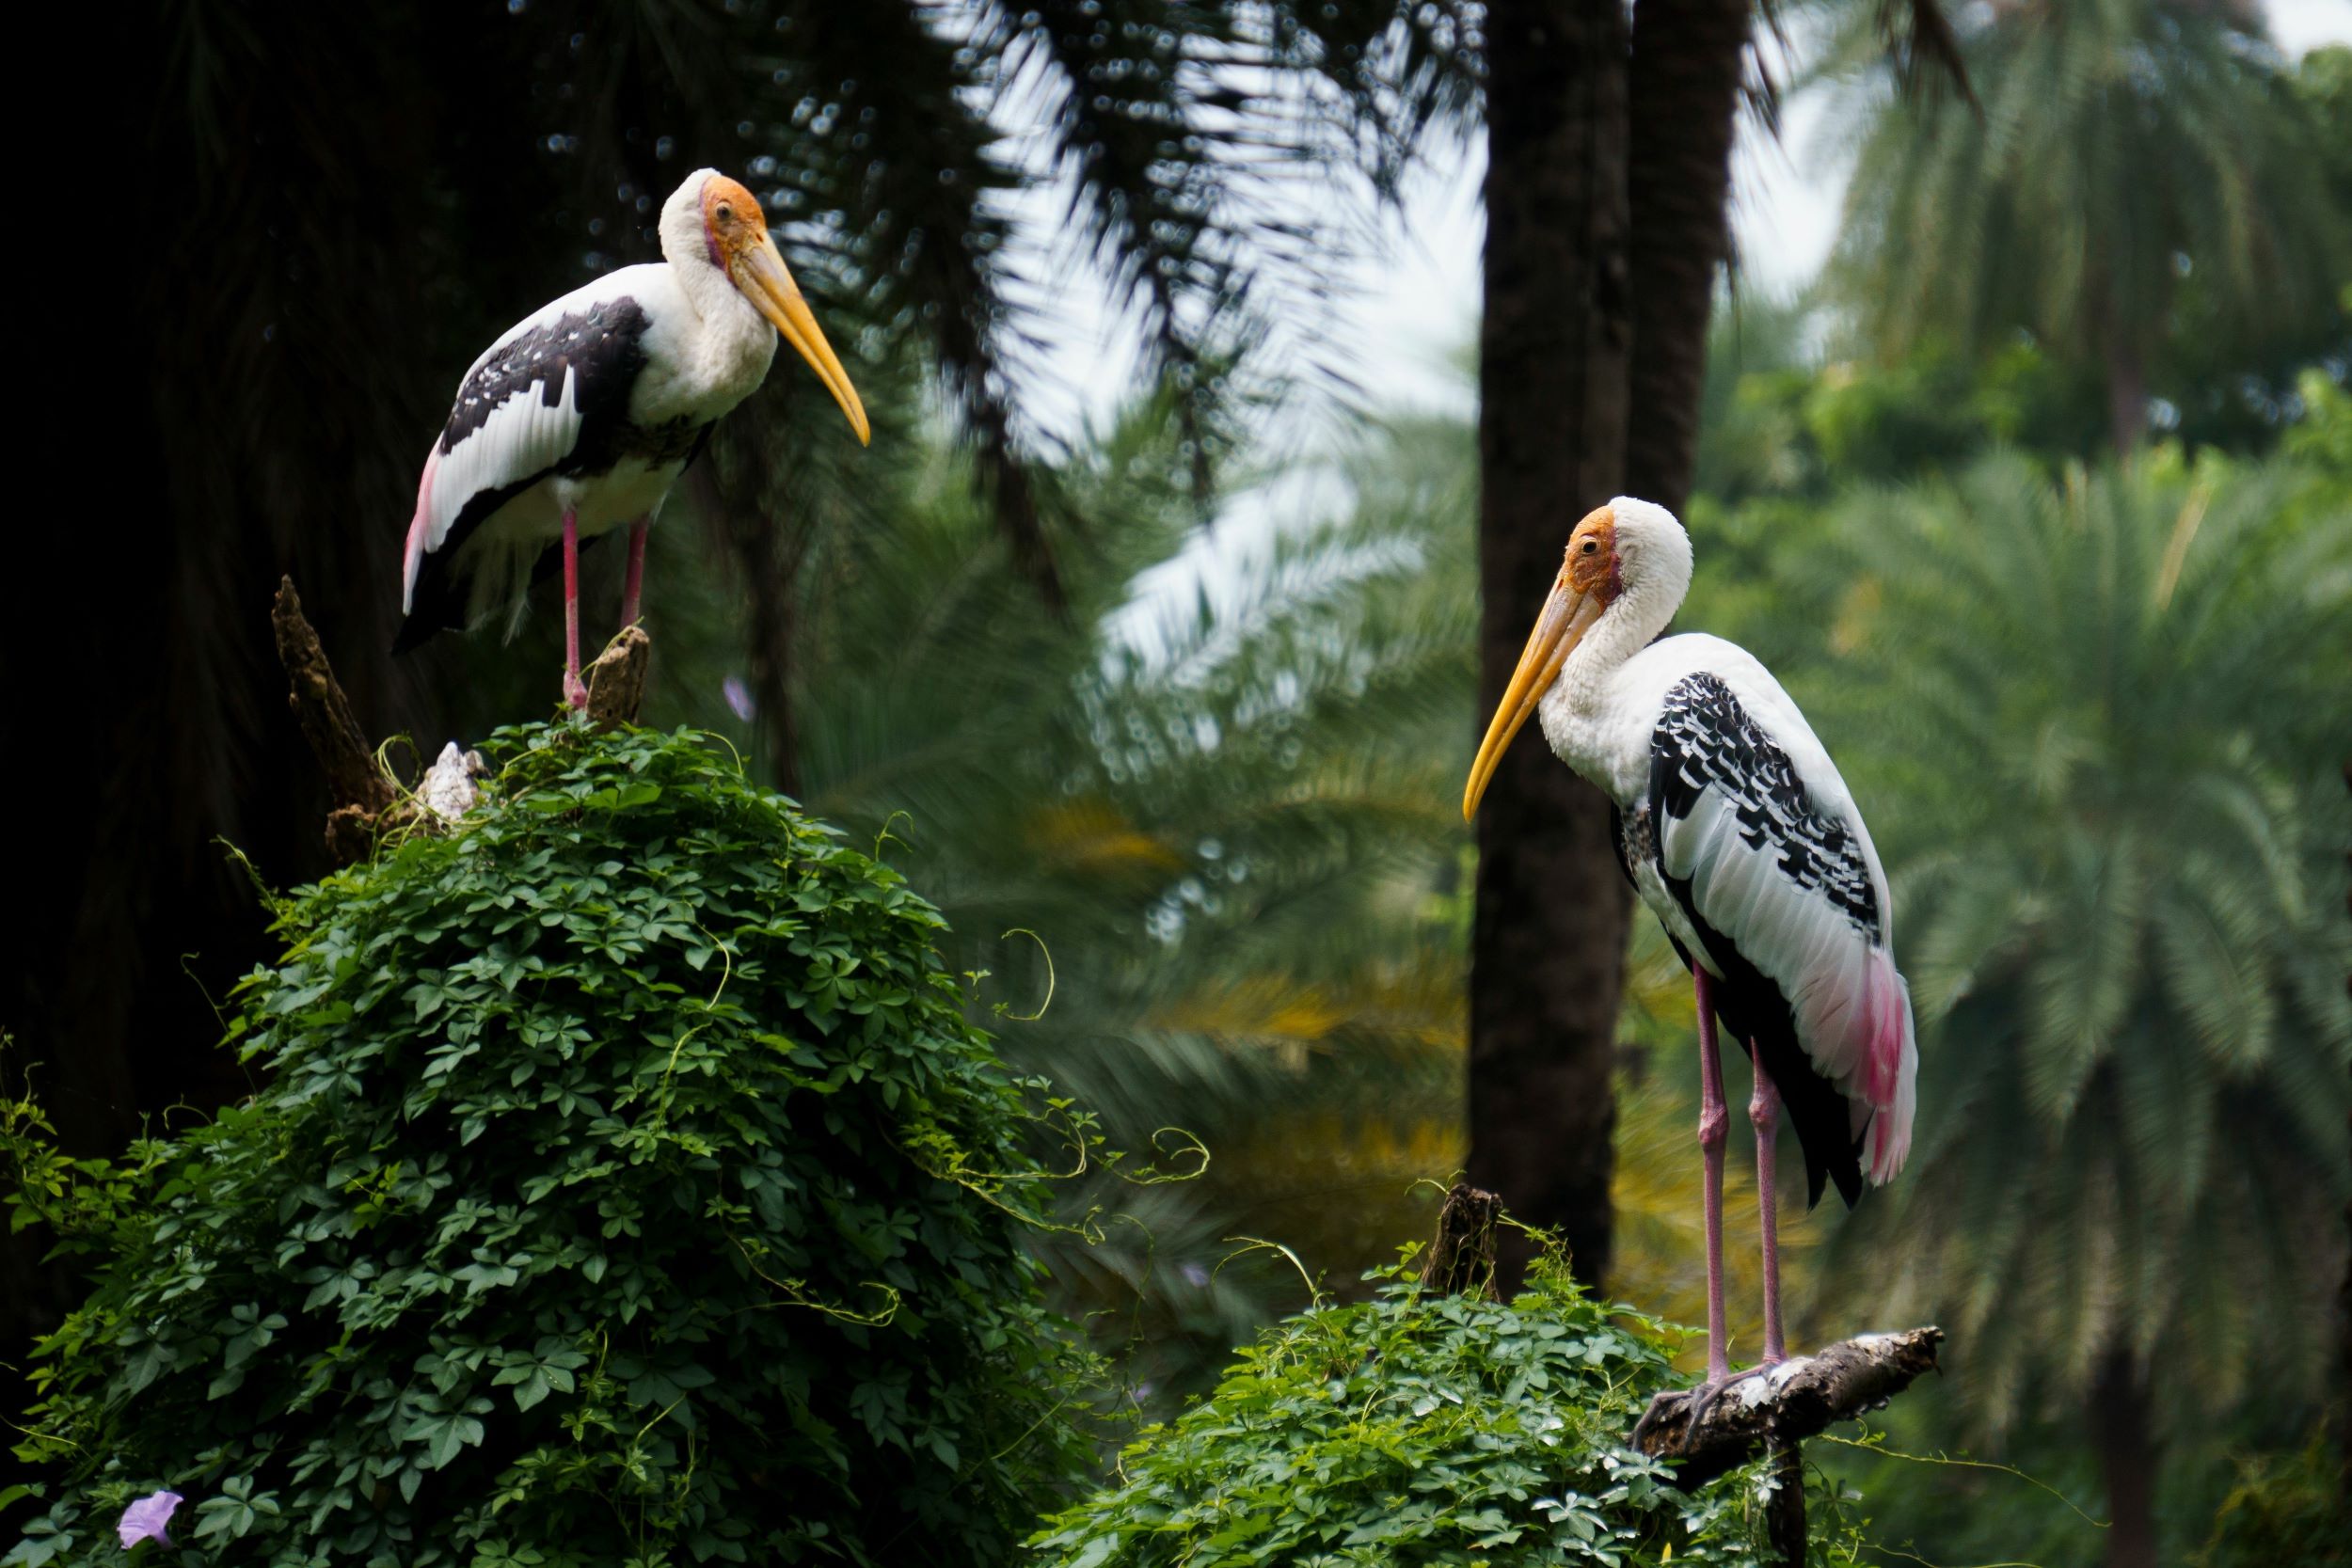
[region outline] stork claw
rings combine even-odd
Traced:
[[[1698,1429],[1714,1402],[1734,1385],[1762,1375],[1771,1370],[1772,1363],[1762,1363],[1720,1380],[1712,1380],[1692,1389],[1693,1402],[1686,1433]]]
[[[564,695],[568,705],[577,711],[585,711],[589,703],[588,689],[577,672],[567,670],[564,680]]]
[[[1668,1418],[1683,1415],[1686,1407],[1681,1438],[1676,1449],[1686,1448],[1691,1435],[1698,1431],[1715,1402],[1733,1386],[1768,1372],[1773,1363],[1764,1363],[1719,1379],[1709,1379],[1689,1388],[1661,1390],[1653,1399],[1630,1435],[1631,1447],[1644,1448],[1644,1439]]]

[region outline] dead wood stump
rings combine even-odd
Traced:
[[[417,793],[408,793],[389,773],[360,728],[289,577],[283,578],[273,604],[272,620],[277,650],[290,684],[290,705],[326,779],[332,799],[325,837],[336,865],[351,865],[370,856],[386,834],[402,828],[441,832],[474,804],[476,780],[485,771],[480,755],[450,745],[421,780]],[[651,640],[640,626],[624,628],[586,673],[590,697],[587,718],[600,729],[636,722],[650,660]]]
[[[1496,1267],[1495,1227],[1501,1212],[1501,1200],[1495,1194],[1458,1181],[1449,1192],[1440,1211],[1436,1235],[1427,1253],[1421,1276],[1423,1287],[1438,1293],[1493,1296]]]
[[[584,673],[589,693],[588,716],[592,724],[603,731],[620,724],[635,724],[642,705],[650,658],[651,638],[639,625],[624,628]]]
[[[326,842],[337,865],[349,865],[368,856],[382,833],[408,816],[410,811],[380,766],[333,672],[316,632],[305,615],[291,578],[283,576],[271,610],[276,649],[290,683],[290,705],[327,781],[333,802],[326,820]]]

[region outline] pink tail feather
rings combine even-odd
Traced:
[[[415,510],[406,533],[404,559],[403,614],[413,610],[413,597],[423,558],[429,546],[432,521],[431,502],[439,452],[439,443],[437,437],[428,452],[421,479]]]
[[[1871,1183],[1883,1185],[1900,1171],[1910,1149],[1915,1108],[1916,1046],[1915,1022],[1907,987],[1887,949],[1876,948],[1868,955],[1863,1010],[1867,1030],[1858,1084],[1872,1111],[1863,1162]]]

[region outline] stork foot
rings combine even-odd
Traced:
[[[589,705],[589,695],[587,688],[578,672],[567,670],[564,676],[564,698],[570,707],[577,711],[585,711]]]
[[[1689,1388],[1663,1390],[1656,1394],[1631,1433],[1631,1446],[1644,1449],[1647,1435],[1670,1419],[1681,1419],[1684,1440],[1699,1430],[1713,1403],[1734,1386],[1767,1373],[1776,1363],[1767,1362],[1718,1379],[1709,1379]]]

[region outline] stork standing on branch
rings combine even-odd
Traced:
[[[581,708],[577,558],[581,543],[626,526],[630,535],[622,624],[637,621],[646,531],[673,484],[706,445],[714,423],[760,386],[781,336],[810,364],[865,443],[871,434],[864,407],[770,237],[759,202],[741,183],[707,168],[691,175],[662,206],[659,230],[664,261],[623,268],[552,302],[510,328],[470,368],[424,467],[404,555],[404,622],[393,649],[403,653],[443,628],[471,626],[510,606],[516,619],[529,586],[561,566],[564,587],[567,702]]]
[[[1462,803],[1470,817],[1503,752],[1533,714],[1555,753],[1611,798],[1621,864],[1693,976],[1701,1053],[1709,1368],[1691,1424],[1729,1381],[1722,1273],[1722,1177],[1728,1119],[1714,1030],[1719,1016],[1752,1055],[1764,1281],[1765,1341],[1760,1370],[1786,1359],[1777,1265],[1774,1141],[1784,1102],[1805,1157],[1810,1205],[1832,1180],[1848,1203],[1899,1173],[1912,1142],[1917,1051],[1907,987],[1894,964],[1887,882],[1853,799],[1795,704],[1757,660],[1731,642],[1698,633],[1653,641],[1674,616],[1692,580],[1692,544],[1675,516],[1653,503],[1620,497],[1576,524],[1561,569],[1478,752]]]

